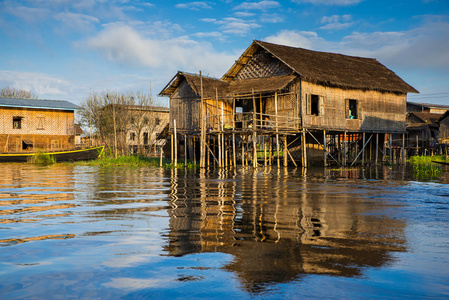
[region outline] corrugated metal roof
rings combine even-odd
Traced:
[[[70,102],[63,100],[53,100],[33,99],[11,98],[0,98],[0,106],[6,107],[27,108],[43,109],[66,110],[71,110],[80,109],[80,107]]]

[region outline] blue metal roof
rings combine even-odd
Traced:
[[[80,109],[82,108],[70,102],[63,100],[53,100],[33,99],[11,98],[0,98],[0,107],[4,107],[27,108],[42,109],[65,110],[71,110]]]

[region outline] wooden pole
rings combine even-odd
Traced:
[[[325,168],[327,165],[327,145],[326,134],[326,130],[323,130],[323,146],[324,152],[323,157],[323,161]]]
[[[377,164],[377,163],[379,155],[379,135],[380,134],[376,133],[376,166]]]
[[[279,169],[280,165],[279,148],[279,136],[278,119],[278,108],[277,101],[278,95],[276,91],[275,94],[275,113],[276,131],[276,143],[277,161],[277,166]]]
[[[174,162],[174,140],[173,133],[170,134],[171,138],[171,164],[175,163]]]
[[[114,105],[115,99],[113,103],[112,102],[113,112],[113,118],[114,134],[114,142],[115,154],[115,158],[117,158],[117,137],[116,122],[115,107],[115,103]],[[140,137],[139,138],[140,140]]]
[[[389,139],[390,137],[390,162],[393,162],[394,164],[393,153],[393,136],[390,132],[389,136],[390,134]]]
[[[252,89],[253,107],[253,121],[252,134],[253,154],[253,167],[256,168],[257,166],[257,140],[256,142],[257,137],[256,132],[256,128],[257,124],[255,123],[257,122],[256,115],[256,111],[257,107],[256,106],[256,102],[255,98],[254,89]]]
[[[303,168],[307,168],[307,149],[306,130],[304,127],[302,130],[302,164],[303,162],[302,166]]]
[[[283,136],[284,144],[284,156],[283,154],[284,158],[284,162],[283,163],[284,167],[287,167],[288,165],[288,155],[287,140],[287,136],[285,135]]]
[[[363,143],[362,150],[361,150],[362,152],[362,165],[365,165],[365,148],[366,138],[366,134],[364,131],[362,135],[363,135],[362,141]]]
[[[234,169],[236,166],[236,153],[235,136],[235,100],[233,97],[232,102],[233,100],[233,106],[232,119],[233,123],[232,125],[233,131],[232,135],[233,153],[233,161]]]
[[[184,135],[184,160],[186,166],[187,164],[187,137],[185,133]]]
[[[176,168],[177,164],[177,132],[176,123],[176,119],[174,119],[174,149],[174,165]]]
[[[206,138],[205,140],[206,134],[205,129],[204,110],[204,106],[203,101],[204,103],[203,92],[203,86],[202,73],[200,70],[200,90],[201,96],[200,94],[201,99],[200,116],[201,118],[200,123],[201,129],[200,127],[201,132],[200,147],[200,167],[203,168],[205,167],[206,149]]]
[[[344,135],[344,146],[343,161],[343,165],[346,166],[347,162],[347,133],[345,130]]]
[[[403,134],[402,137],[402,161],[401,163],[405,164],[406,160],[405,145],[405,134]]]

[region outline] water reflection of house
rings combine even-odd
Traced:
[[[222,153],[235,164],[236,158],[245,161],[240,155],[250,154],[255,157],[261,145],[269,144],[270,149],[282,145],[284,149],[283,159],[285,163],[294,160],[307,165],[307,158],[322,161],[333,160],[342,164],[353,161],[363,152],[367,152],[364,158],[373,160],[373,147],[383,148],[385,135],[405,133],[406,94],[418,92],[375,59],[357,57],[284,46],[255,40],[221,79],[216,79],[178,72],[161,92],[161,96],[170,96],[170,129],[173,134],[175,119],[178,130],[187,137],[186,145],[197,142],[201,129],[207,130],[205,141],[214,151],[218,161],[225,160]],[[244,141],[253,141],[243,149],[241,142],[232,147],[235,134]],[[220,138],[223,142],[217,147]],[[179,155],[185,155],[181,150]]]
[[[356,276],[362,274],[362,269],[367,266],[379,267],[389,262],[391,251],[404,251],[404,222],[383,216],[377,217],[370,212],[379,206],[364,203],[358,204],[354,196],[345,192],[343,187],[328,189],[308,183],[300,184],[300,188],[292,192],[287,181],[275,181],[270,178],[257,178],[244,175],[242,182],[222,179],[211,180],[201,179],[196,182],[178,180],[172,190],[169,213],[170,219],[169,242],[165,249],[170,255],[177,256],[202,252],[220,252],[233,255],[233,260],[222,268],[236,273],[243,286],[250,291],[261,288],[270,282],[286,282],[297,279],[306,274],[325,274],[343,276]]]
[[[53,100],[25,99],[9,98],[0,98],[0,152],[11,152],[30,151],[34,149],[49,149],[53,150],[62,149],[71,149],[75,148],[75,134],[74,111],[80,107],[67,101]]]
[[[74,193],[73,167],[63,167],[53,168],[50,173],[46,173],[23,164],[8,164],[2,167],[2,175],[0,178],[0,185],[5,186],[13,186],[17,192],[0,192],[0,195],[2,207],[0,211],[0,223],[35,222],[40,222],[49,217],[60,217],[72,214],[69,210],[77,206],[72,202],[75,198]],[[46,188],[51,186],[51,189]]]

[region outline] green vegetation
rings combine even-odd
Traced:
[[[43,152],[40,150],[38,150],[35,155],[31,156],[28,160],[29,163],[32,163],[42,165],[46,165],[55,164],[56,162],[56,160],[53,155],[48,154]]]
[[[431,161],[447,162],[447,159],[445,155],[437,155],[435,156],[411,156],[408,160],[409,163],[414,164],[422,165],[425,164],[430,164],[433,162]]]
[[[154,157],[148,157],[131,155],[127,156],[118,156],[116,159],[110,150],[109,153],[105,153],[100,157],[94,160],[77,162],[74,164],[85,166],[126,166],[137,167],[156,166],[160,166],[160,158]],[[170,160],[162,159],[162,167],[167,168],[194,168],[198,166],[189,161],[186,165],[182,160],[175,166],[171,164]]]
[[[413,166],[414,178],[422,180],[434,180],[438,179],[442,172],[441,166],[432,163],[432,161],[447,162],[446,156],[442,155],[438,156],[411,156],[407,161]]]

